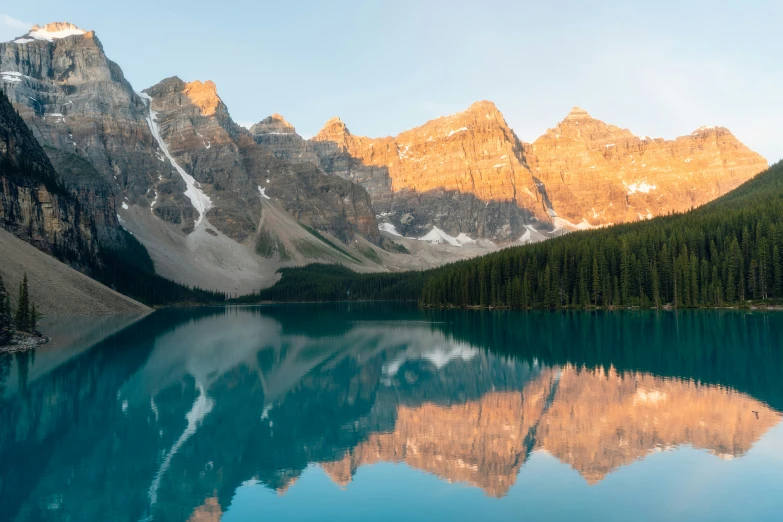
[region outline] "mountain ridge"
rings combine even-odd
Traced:
[[[305,140],[293,132],[281,139],[269,139],[261,126],[250,127],[257,141],[294,160],[316,162],[327,172],[357,181],[369,189],[383,225],[402,234],[421,238],[436,227],[454,236],[464,233],[473,238],[486,237],[508,244],[522,237],[531,226],[542,233],[559,233],[645,219],[698,206],[727,192],[767,167],[766,160],[743,145],[724,127],[703,127],[672,140],[635,136],[630,130],[600,121],[580,107],[573,107],[563,119],[530,144],[519,139],[491,100],[478,101],[462,112],[434,119],[395,136],[372,138],[354,135],[339,117],[331,118],[313,138]],[[515,203],[494,220],[487,220],[478,206],[469,202],[471,196],[478,202],[494,204]],[[458,140],[460,144],[440,145],[436,164],[429,155],[434,141]],[[482,129],[483,120],[490,120],[490,129]],[[500,146],[507,154],[492,154]],[[693,186],[685,189],[677,179]],[[611,157],[597,163],[601,155]]]

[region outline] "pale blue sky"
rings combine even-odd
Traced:
[[[596,117],[643,135],[671,138],[690,133],[701,125],[722,125],[773,163],[783,157],[783,13],[782,1],[627,1],[581,2],[565,0],[551,2],[434,0],[296,2],[292,1],[257,2],[140,0],[110,6],[105,0],[33,0],[0,5],[0,40],[26,33],[27,24],[64,20],[97,32],[109,57],[118,63],[138,91],[174,74],[185,80],[214,80],[235,121],[251,124],[276,111],[284,115],[304,136],[314,135],[328,118],[339,115],[354,134],[377,136],[395,134],[441,115],[458,112],[481,98],[494,101],[522,140],[532,141],[563,118],[574,104],[582,107]]]

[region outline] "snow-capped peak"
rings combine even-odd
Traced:
[[[81,29],[73,24],[66,22],[53,22],[42,27],[37,25],[33,26],[30,31],[26,36],[38,40],[43,40],[51,42],[56,39],[60,39],[76,35],[82,35],[87,33],[87,31]]]

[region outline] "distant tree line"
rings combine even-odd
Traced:
[[[521,308],[658,307],[669,305],[676,307],[720,306],[748,301],[783,297],[783,165],[778,164],[726,196],[691,212],[597,230],[571,234],[533,245],[508,249],[474,260],[456,263],[437,272],[425,282],[421,295],[422,304],[430,306],[464,306]]]
[[[32,301],[29,294],[28,281],[26,272],[20,284],[16,310],[12,309],[9,294],[5,287],[2,277],[0,275],[0,346],[9,342],[16,331],[35,335],[38,317],[35,305]]]
[[[341,301],[364,300],[383,300],[414,301],[419,298],[421,288],[426,276],[421,272],[410,272],[402,274],[377,273],[360,275],[341,265],[313,264],[298,268],[281,268],[282,279],[273,286],[253,294],[233,299],[237,303],[250,303],[268,301],[288,302],[299,301]]]
[[[281,270],[282,278],[276,285],[244,300],[300,301],[375,299],[418,300],[423,306],[442,307],[554,308],[673,307],[708,307],[732,305],[752,300],[775,301],[783,298],[783,163],[779,163],[725,196],[690,212],[596,230],[573,233],[536,244],[510,248],[479,258],[459,262],[428,271],[391,274],[356,274],[344,268],[336,269],[316,265]]]

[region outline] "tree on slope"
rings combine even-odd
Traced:
[[[31,312],[28,285],[28,280],[25,272],[23,279],[19,287],[19,295],[16,312],[14,318],[14,322],[17,329],[24,332],[31,332],[31,326],[30,322]]]
[[[0,345],[6,344],[10,341],[13,331],[13,323],[11,315],[10,305],[7,292],[5,288],[2,276],[0,276]]]

